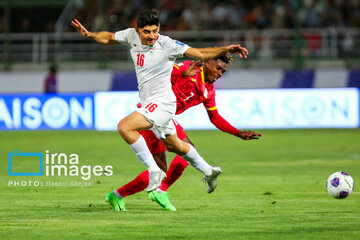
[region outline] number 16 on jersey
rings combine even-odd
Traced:
[[[152,102],[148,104],[145,108],[145,109],[149,109],[147,110],[152,113],[158,106],[156,103],[152,103]]]
[[[144,61],[145,55],[143,54],[139,54],[141,53],[137,54],[137,65],[143,67],[144,63]]]

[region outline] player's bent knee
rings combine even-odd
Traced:
[[[125,134],[124,133],[124,128],[122,122],[120,121],[117,126],[118,133],[121,135]]]
[[[139,133],[136,129],[133,129],[131,124],[128,124],[128,122],[121,120],[118,124],[117,128],[118,132],[121,136],[128,144],[132,144],[136,142],[139,138],[140,134]]]
[[[117,126],[118,133],[125,139],[128,134],[129,130],[129,129],[126,124],[122,121],[120,121]]]

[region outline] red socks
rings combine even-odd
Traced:
[[[168,170],[166,173],[167,176],[162,182],[160,189],[164,191],[167,191],[170,186],[183,174],[183,172],[185,169],[189,164],[188,162],[179,156],[177,155],[173,160],[170,165]]]
[[[167,191],[170,186],[180,177],[185,169],[189,164],[188,162],[177,155],[173,160],[170,165],[168,170],[166,173],[167,176],[162,182],[160,189],[164,191]],[[127,196],[132,195],[141,191],[142,191],[148,186],[149,182],[149,175],[148,171],[144,171],[135,178],[135,179],[121,187],[122,188],[117,189],[117,191],[123,198]]]
[[[148,186],[149,182],[149,175],[148,171],[145,171],[140,174],[132,181],[126,184],[117,190],[117,191],[123,198],[127,196],[132,195],[141,191],[142,191]]]

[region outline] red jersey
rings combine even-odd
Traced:
[[[207,110],[216,110],[215,93],[215,89],[213,84],[206,82],[204,76],[203,67],[200,68],[201,72],[192,77],[183,77],[182,72],[186,71],[189,67],[192,61],[185,61],[178,64],[174,64],[173,70],[171,76],[172,88],[177,100],[177,107],[176,114],[180,114],[189,108],[197,105],[203,103]]]
[[[233,135],[238,136],[240,131],[234,127],[229,123],[218,113],[215,100],[215,89],[213,84],[206,82],[204,76],[203,67],[200,68],[201,72],[192,77],[183,77],[182,72],[186,71],[189,67],[192,61],[185,61],[178,64],[174,64],[173,70],[171,76],[171,80],[172,88],[177,100],[177,107],[176,114],[180,114],[189,108],[197,105],[203,103],[206,109],[211,122],[219,129],[223,131]],[[141,107],[140,102],[137,107]]]
[[[211,122],[219,129],[225,132],[229,133],[233,135],[238,136],[240,131],[234,127],[229,123],[218,113],[215,100],[215,89],[213,84],[206,82],[204,76],[203,67],[200,68],[201,72],[192,77],[183,77],[182,72],[186,71],[189,67],[192,61],[185,61],[178,64],[174,64],[173,70],[171,76],[172,89],[177,99],[177,107],[176,114],[179,114],[191,107],[203,103],[206,109]]]

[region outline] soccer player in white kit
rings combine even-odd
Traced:
[[[181,156],[185,159],[193,166],[204,174],[209,188],[215,188],[217,176],[221,173],[220,167],[212,167],[203,159],[191,145],[182,141],[177,137],[175,127],[171,120],[175,114],[176,108],[176,99],[171,87],[170,79],[174,62],[177,58],[185,56],[191,58],[204,60],[215,59],[228,52],[232,53],[236,53],[242,58],[246,58],[248,53],[247,50],[239,45],[232,45],[221,47],[199,48],[192,48],[185,44],[165,36],[159,34],[159,11],[155,9],[143,11],[137,19],[137,27],[119,31],[115,33],[105,32],[89,32],[83,27],[79,21],[75,19],[71,24],[82,35],[99,43],[108,45],[117,44],[123,44],[129,46],[132,60],[133,60],[138,81],[138,85],[141,108],[135,111],[121,120],[118,125],[118,131],[122,137],[130,146],[135,152],[138,157],[147,168],[149,172],[149,184],[147,188],[148,193],[159,187],[163,178],[165,177],[165,173],[158,167],[143,138],[138,131],[142,130],[151,129],[164,144],[168,150],[173,152]],[[116,193],[109,193],[107,199],[111,201],[111,197],[115,197]]]

